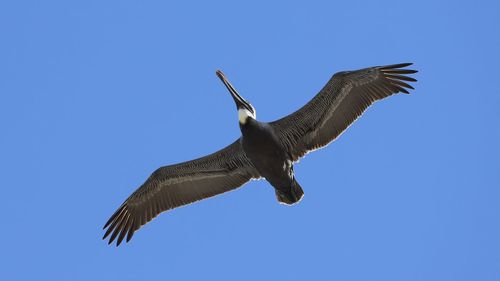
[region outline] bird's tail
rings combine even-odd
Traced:
[[[301,187],[298,182],[294,179],[292,183],[291,187],[289,187],[287,191],[284,191],[276,189],[276,195],[277,199],[280,203],[288,205],[292,205],[300,201],[303,197],[304,193]]]

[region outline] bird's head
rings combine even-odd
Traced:
[[[216,74],[226,86],[234,100],[236,104],[238,112],[239,124],[243,125],[247,122],[248,118],[256,119],[256,112],[253,106],[247,101],[241,97],[231,84],[226,78],[222,71],[218,70],[217,69]]]

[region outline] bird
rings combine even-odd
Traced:
[[[291,114],[273,122],[262,122],[257,120],[255,108],[239,94],[221,70],[217,70],[216,74],[228,90],[236,105],[241,137],[226,147],[212,154],[190,161],[162,167],[154,171],[146,181],[125,200],[104,225],[104,240],[110,235],[108,245],[115,240],[118,247],[124,239],[129,242],[136,231],[161,213],[178,207],[233,190],[253,179],[265,179],[274,187],[275,195],[278,202],[287,205],[294,205],[303,198],[304,192],[294,175],[294,164],[308,153],[326,146],[340,136],[374,102],[398,93],[409,94],[409,89],[415,89],[408,83],[418,81],[409,75],[418,71],[406,68],[413,63],[400,63],[335,73],[321,90],[303,107]]]

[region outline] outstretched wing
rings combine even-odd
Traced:
[[[288,150],[294,161],[296,161],[308,152],[325,146],[334,140],[368,108],[374,102],[400,92],[408,94],[408,89],[414,89],[406,82],[416,82],[416,79],[404,75],[416,73],[417,71],[403,68],[412,65],[410,63],[392,65],[367,68],[355,71],[349,71],[336,73],[316,96],[310,102],[294,113],[271,123],[283,144]]]
[[[117,237],[117,247],[127,236],[127,242],[131,239],[135,231],[162,212],[187,204],[223,193],[239,187],[251,179],[260,177],[258,173],[245,154],[238,139],[234,143],[215,153],[198,159],[157,169],[118,209],[105,224],[104,229],[108,228],[103,239],[112,233],[108,245]]]

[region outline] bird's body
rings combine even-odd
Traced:
[[[250,117],[249,116],[245,123],[240,125],[242,136],[241,140],[243,149],[245,153],[261,176],[267,180],[276,190],[277,197],[280,202],[288,204],[292,204],[301,199],[303,193],[298,194],[294,197],[295,193],[292,190],[294,186],[294,178],[292,161],[290,156],[279,140],[274,128],[268,123],[264,122],[260,122]]]
[[[135,231],[162,212],[235,189],[252,179],[264,178],[274,187],[277,200],[281,203],[290,205],[299,202],[304,193],[301,187],[296,180],[292,165],[307,153],[325,146],[334,140],[374,102],[400,92],[408,93],[407,89],[413,89],[407,82],[417,81],[405,74],[416,74],[415,70],[403,69],[410,63],[367,68],[355,71],[340,72],[334,75],[319,93],[308,103],[297,111],[279,120],[267,123],[256,120],[256,112],[252,105],[243,99],[220,71],[216,73],[232,95],[238,110],[238,118],[242,137],[223,149],[195,160],[159,168],[121,205],[104,226],[107,230],[103,239],[110,235],[109,244],[116,238],[118,246],[125,237],[128,243]]]

